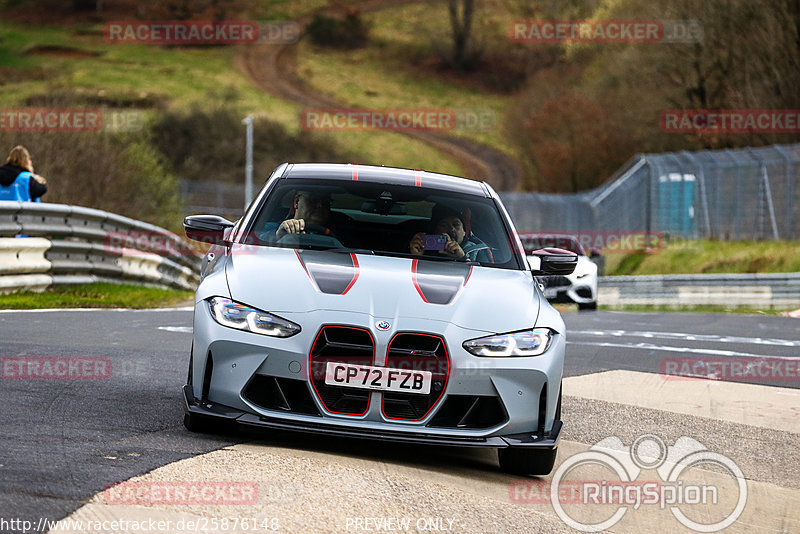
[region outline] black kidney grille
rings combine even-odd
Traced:
[[[390,343],[387,356],[386,367],[393,368],[428,371],[432,373],[432,381],[430,393],[426,395],[389,392],[384,392],[382,408],[383,413],[387,418],[407,420],[420,420],[424,418],[441,398],[444,392],[449,374],[449,357],[442,337],[428,334],[402,333],[395,336]]]
[[[370,391],[326,385],[324,381],[327,362],[339,362],[360,365],[374,365],[374,342],[368,330],[356,327],[326,326],[321,329],[314,342],[309,357],[309,370],[313,388],[326,410],[332,413],[351,415],[363,415],[369,409]]]

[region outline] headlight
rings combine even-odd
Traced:
[[[223,297],[211,297],[208,301],[212,317],[221,325],[232,328],[275,337],[289,337],[300,332],[301,327],[294,323],[267,312],[259,310]]]
[[[552,331],[548,328],[535,328],[535,329],[512,333],[490,336],[466,341],[462,344],[463,348],[472,354],[477,356],[500,357],[519,357],[540,355],[546,351],[552,339]]]

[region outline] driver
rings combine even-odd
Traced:
[[[443,250],[435,251],[426,251],[424,247],[425,234],[421,232],[414,235],[409,244],[410,252],[415,255],[432,254],[436,253],[456,259],[459,259],[489,263],[495,263],[490,247],[471,232],[470,224],[471,214],[469,208],[457,210],[442,204],[438,204],[433,208],[430,223],[430,233],[444,235],[448,238]]]
[[[291,217],[280,223],[275,233],[276,237],[279,239],[287,234],[296,234],[305,233],[306,224],[312,224],[322,226],[327,228],[330,216],[331,198],[330,194],[307,191],[300,190],[294,196],[292,202],[292,208],[290,212]]]

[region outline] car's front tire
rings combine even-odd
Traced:
[[[578,309],[581,310],[596,310],[597,308],[597,301],[591,301],[593,302],[583,303],[579,303],[578,305]]]
[[[537,475],[541,476],[549,474],[552,470],[557,456],[557,447],[552,449],[540,449],[512,448],[498,449],[498,453],[500,468],[507,473],[517,475]]]

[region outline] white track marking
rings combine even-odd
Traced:
[[[194,329],[190,326],[161,326],[157,329],[171,332],[182,333],[192,333]]]
[[[762,358],[779,358],[779,356],[762,354],[723,350],[688,347],[678,347],[672,346],[656,345],[649,343],[631,343],[627,344],[623,343],[589,342],[582,342],[568,341],[567,345],[580,345],[598,347],[629,348],[640,349],[655,351],[662,351],[682,353],[703,354],[718,356],[733,357]]]
[[[563,378],[563,393],[570,396],[584,398],[714,419],[800,434],[800,409],[794,396],[798,391],[780,387],[713,380],[666,376],[660,374],[631,371],[617,370],[581,376]]]
[[[672,339],[686,341],[698,341],[703,342],[726,343],[769,345],[791,347],[800,347],[800,340],[792,340],[734,336],[726,336],[703,334],[696,334],[672,332],[633,331],[619,330],[569,330],[567,335],[575,335],[623,337],[639,337],[651,339]]]

